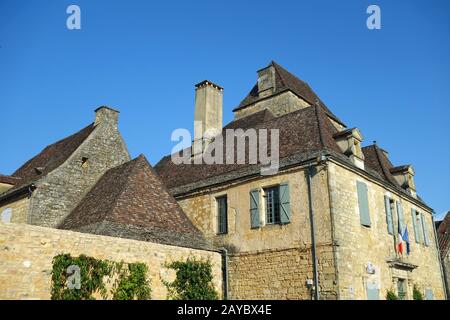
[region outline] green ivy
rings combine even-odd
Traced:
[[[388,290],[386,296],[386,300],[399,300],[398,297],[392,289],[390,290]]]
[[[415,284],[413,287],[413,300],[424,300],[424,299],[423,295],[419,289]]]
[[[102,298],[107,299],[109,295],[114,299],[120,300],[147,299],[151,299],[151,289],[147,277],[148,269],[146,265],[142,263],[134,263],[128,264],[124,267],[124,262],[119,263],[106,260],[101,260],[83,255],[77,257],[73,257],[68,254],[60,254],[53,258],[51,300],[94,300],[94,294],[99,293]],[[67,272],[68,267],[74,265],[80,267],[80,288],[69,289],[67,285],[69,276]],[[106,288],[105,277],[110,281],[114,278],[116,280],[110,293]]]
[[[218,294],[212,283],[213,278],[212,267],[210,261],[199,261],[194,258],[189,258],[185,261],[179,261],[168,264],[167,267],[176,270],[176,279],[171,283],[163,281],[168,289],[168,298],[175,300],[218,300]]]

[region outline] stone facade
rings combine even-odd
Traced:
[[[412,299],[413,284],[417,286],[424,294],[426,290],[431,290],[435,299],[441,299],[445,298],[435,235],[432,231],[433,222],[432,213],[429,209],[411,198],[393,191],[380,184],[349,169],[329,161],[328,168],[330,180],[331,210],[334,222],[334,238],[337,245],[337,267],[339,287],[339,295],[341,299],[367,299],[366,287],[368,283],[379,290],[379,299],[385,299],[386,291],[391,289],[397,293],[397,280],[404,279],[407,283],[407,299]],[[388,234],[384,199],[386,195],[402,204],[405,221],[408,228],[412,254],[401,257],[400,261],[416,267],[413,271],[388,262],[399,258],[395,250],[394,237],[397,233],[397,221],[394,214],[394,235]],[[368,185],[368,197],[371,227],[361,226],[356,188],[356,181],[362,181]],[[411,212],[412,207],[423,214],[428,228],[429,247],[421,243],[416,244]],[[369,263],[375,268],[375,274],[368,273],[367,268]]]
[[[74,256],[87,255],[95,258],[127,263],[140,262],[146,263],[149,269],[148,274],[152,291],[152,299],[163,300],[167,298],[167,290],[162,281],[173,281],[175,277],[175,271],[166,268],[166,264],[175,261],[184,261],[189,257],[211,262],[214,277],[213,284],[220,296],[222,292],[222,277],[221,254],[217,252],[177,247],[148,242],[94,235],[21,224],[8,224],[0,223],[0,299],[50,299],[52,260],[54,256],[63,253],[68,253]]]
[[[29,215],[28,217],[30,201],[29,197],[24,197],[13,202],[0,206],[0,214],[2,214],[5,210],[9,209],[11,210],[11,214],[10,221],[8,222],[17,223],[28,223],[28,221]]]
[[[97,110],[96,125],[95,129],[73,154],[62,165],[51,172],[37,182],[36,188],[31,197],[29,216],[29,224],[51,227],[56,227],[76,206],[80,201],[106,171],[131,159],[117,127],[117,112],[104,107]]]
[[[179,200],[180,205],[193,222],[215,246],[227,248],[230,255],[230,269],[229,273],[230,299],[248,299],[310,299],[311,293],[307,286],[307,279],[312,279],[313,275],[311,249],[311,234],[307,183],[304,168],[299,168],[274,176],[258,178],[211,190],[206,194],[193,195]],[[328,203],[327,184],[327,178],[324,171],[319,171],[312,179],[314,197],[312,201],[315,213],[316,236],[320,274],[320,286],[325,298],[335,299],[337,290],[334,281],[334,262],[331,229],[330,209]],[[260,213],[261,227],[253,230],[250,224],[250,190],[276,185],[285,182],[289,184],[290,196],[291,219],[289,225],[264,224],[265,214],[263,207]],[[227,195],[228,207],[228,233],[218,235],[216,198]],[[295,291],[291,283],[295,283]],[[262,197],[260,203],[264,203]]]

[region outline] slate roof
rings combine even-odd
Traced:
[[[0,200],[4,196],[13,192],[40,179],[64,163],[73,153],[86,139],[91,134],[95,128],[94,124],[91,124],[76,133],[69,136],[44,148],[41,152],[28,161],[12,174],[12,178],[16,180],[15,187],[12,188],[0,195]]]
[[[398,185],[397,181],[391,173],[391,169],[394,168],[392,164],[380,147],[375,144],[361,148],[365,158],[365,165],[376,171],[385,181],[389,182],[394,185]]]
[[[273,117],[269,111],[264,110],[232,122],[227,125],[223,128],[222,135],[224,138],[224,155],[226,146],[226,129],[234,129],[238,128],[245,129],[253,128],[257,130],[262,129],[279,129],[279,153],[280,159],[290,156],[297,153],[307,154],[324,150],[332,150],[336,152],[341,152],[333,137],[336,130],[321,108],[313,106],[279,117]],[[169,189],[204,180],[208,178],[225,174],[252,166],[251,164],[218,164],[211,165],[205,164],[174,164],[170,156],[165,156],[154,168]],[[245,152],[248,163],[249,146],[247,144]],[[235,160],[237,145],[235,142]],[[268,144],[270,147],[270,138]]]
[[[450,211],[449,211],[443,220],[439,222],[439,224],[437,228],[437,237],[440,250],[442,258],[446,258],[445,257],[450,251]]]
[[[3,183],[11,185],[15,185],[19,183],[20,183],[21,179],[17,177],[8,176],[0,174],[0,183]]]
[[[61,224],[59,228],[83,232],[155,242],[172,245],[203,249],[210,249],[209,245],[198,230],[190,221],[176,201],[168,192],[145,157],[141,155],[135,159],[107,171],[79,204]]]
[[[276,118],[268,109],[257,112],[231,122],[223,128],[222,135],[226,144],[226,129],[233,129],[240,128],[245,130],[251,128],[258,129],[279,129],[279,145],[280,169],[300,164],[323,155],[328,155],[355,168],[355,170],[363,171],[374,178],[389,185],[396,190],[413,199],[398,183],[391,173],[395,168],[381,148],[376,145],[372,145],[362,148],[365,159],[365,170],[357,168],[338,146],[335,139],[340,133],[332,123],[330,119],[335,120],[335,116],[321,103],[317,104],[311,103],[311,106]],[[248,164],[248,157],[246,156],[247,164],[234,165],[218,164],[209,165],[205,164],[173,164],[170,155],[164,157],[156,164],[155,169],[172,194],[177,197],[212,186],[239,180],[244,177],[260,175],[260,164]],[[307,85],[274,62],[272,62],[277,74],[278,88],[289,88],[304,96],[306,100],[311,101],[317,97]],[[250,103],[254,103],[258,98],[254,95],[255,87],[236,110],[243,108]],[[417,200],[428,207],[418,195]],[[248,144],[245,151],[248,154]],[[235,147],[235,160],[236,158],[236,145]],[[353,129],[343,129],[348,131]]]
[[[345,126],[343,122],[335,115],[328,108],[320,99],[307,83],[297,77],[285,69],[274,61],[273,61],[268,65],[274,67],[275,71],[275,91],[269,96],[261,98],[258,95],[258,87],[257,82],[249,93],[233,111],[237,111],[242,109],[263,99],[267,99],[282,92],[289,90],[306,101],[311,105],[315,105],[318,100],[322,108],[328,116],[337,122]]]

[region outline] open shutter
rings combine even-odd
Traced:
[[[428,228],[426,220],[423,214],[423,213],[420,214],[421,218],[423,231],[424,240],[424,244],[427,246],[429,246],[429,239]]]
[[[357,181],[357,185],[358,201],[359,206],[360,220],[361,224],[365,226],[369,226],[371,225],[369,209],[368,200],[368,195],[367,186],[364,182]]]
[[[396,201],[396,205],[399,222],[402,234],[405,230],[405,221],[402,206],[400,202],[398,201]]]
[[[411,209],[411,212],[413,224],[414,229],[415,241],[416,243],[420,243],[420,237],[419,226],[417,220],[416,211],[415,209]]]
[[[255,189],[250,191],[250,208],[251,228],[259,228],[260,226],[260,221],[259,206],[260,208],[259,201],[259,189]]]
[[[390,198],[387,196],[385,196],[385,207],[386,215],[387,229],[389,234],[393,235],[393,220],[391,208],[390,203]]]
[[[290,209],[290,200],[289,187],[288,183],[282,183],[279,188],[280,192],[280,220],[282,224],[285,224],[290,223],[291,216]]]

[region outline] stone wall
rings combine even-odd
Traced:
[[[125,145],[117,127],[117,112],[106,108],[102,108],[97,112],[96,127],[90,135],[70,157],[65,163],[37,182],[37,188],[32,194],[30,213],[30,224],[51,227],[55,227],[67,216],[107,170],[131,160]],[[83,157],[88,159],[84,166],[82,161]]]
[[[386,189],[383,185],[373,180],[369,180],[354,172],[337,164],[330,162],[328,166],[330,179],[331,208],[335,227],[335,240],[338,245],[337,250],[339,292],[341,299],[367,299],[366,287],[368,284],[379,289],[379,298],[384,300],[387,290],[391,289],[397,292],[397,279],[405,279],[407,283],[407,298],[412,300],[412,290],[415,283],[424,294],[426,289],[432,290],[435,299],[444,299],[443,283],[438,258],[438,251],[432,227],[433,227],[432,214],[429,210],[412,202],[405,196]],[[393,236],[388,234],[384,198],[385,194],[395,200],[401,201],[411,244],[411,254],[403,256],[401,260],[406,263],[417,266],[413,271],[391,266],[387,261],[397,258]],[[428,247],[415,241],[411,212],[411,208],[424,213],[427,223],[430,243]],[[368,190],[368,197],[371,225],[370,227],[362,226],[360,222],[356,184],[357,180],[366,183]],[[369,273],[366,268],[370,262],[374,266],[375,273]],[[397,235],[397,220],[394,220],[394,234]]]
[[[209,190],[207,194],[196,194],[184,199],[178,199],[181,206],[191,220],[216,247],[226,247],[232,255],[230,262],[230,276],[231,298],[298,299],[309,299],[310,295],[306,287],[306,278],[312,279],[311,235],[307,180],[304,168],[297,168],[274,176],[259,177],[254,179]],[[325,292],[337,292],[334,282],[334,265],[331,232],[331,223],[326,171],[320,170],[313,178],[313,204],[315,215],[316,236],[317,246],[325,248],[323,256],[319,256],[319,268],[324,271],[321,277],[321,289]],[[252,229],[250,220],[250,190],[271,186],[287,181],[290,191],[291,219],[289,225],[263,224],[259,229]],[[227,195],[228,207],[228,234],[218,235],[216,198]],[[289,281],[295,281],[295,293],[288,285]],[[265,221],[265,213],[263,208],[260,213],[260,220]],[[270,287],[275,282],[279,287]],[[261,281],[266,281],[260,289]],[[261,197],[260,202],[263,206],[264,201]]]
[[[307,279],[313,280],[313,261],[310,247],[306,248],[296,248],[273,250],[267,250],[259,252],[248,252],[231,255],[229,262],[229,294],[232,299],[268,299],[307,300],[312,299],[313,292],[311,287],[307,287]],[[320,291],[321,299],[335,300],[337,297],[337,288],[333,282],[335,279],[335,272],[333,258],[333,249],[331,244],[317,247]]]
[[[26,197],[7,204],[0,206],[0,215],[5,210],[9,208],[12,212],[11,218],[10,222],[17,223],[28,223],[28,217],[30,200],[29,197]]]
[[[167,291],[161,280],[172,281],[176,275],[174,271],[165,267],[166,263],[183,260],[189,257],[211,261],[214,278],[213,283],[218,293],[222,294],[222,274],[221,255],[217,252],[198,250],[118,238],[79,233],[22,224],[8,224],[0,223],[0,299],[50,299],[52,260],[55,255],[66,253],[76,256],[83,254],[100,259],[106,259],[119,262],[123,261],[127,263],[140,262],[146,263],[149,269],[149,278],[152,290],[152,299],[166,299]]]
[[[242,109],[235,111],[235,119],[239,119],[263,110],[266,109],[270,110],[275,116],[281,116],[288,113],[293,112],[306,107],[310,106],[306,101],[300,98],[296,95],[290,91],[286,91],[270,98],[270,99],[261,100],[252,105],[250,105]]]

